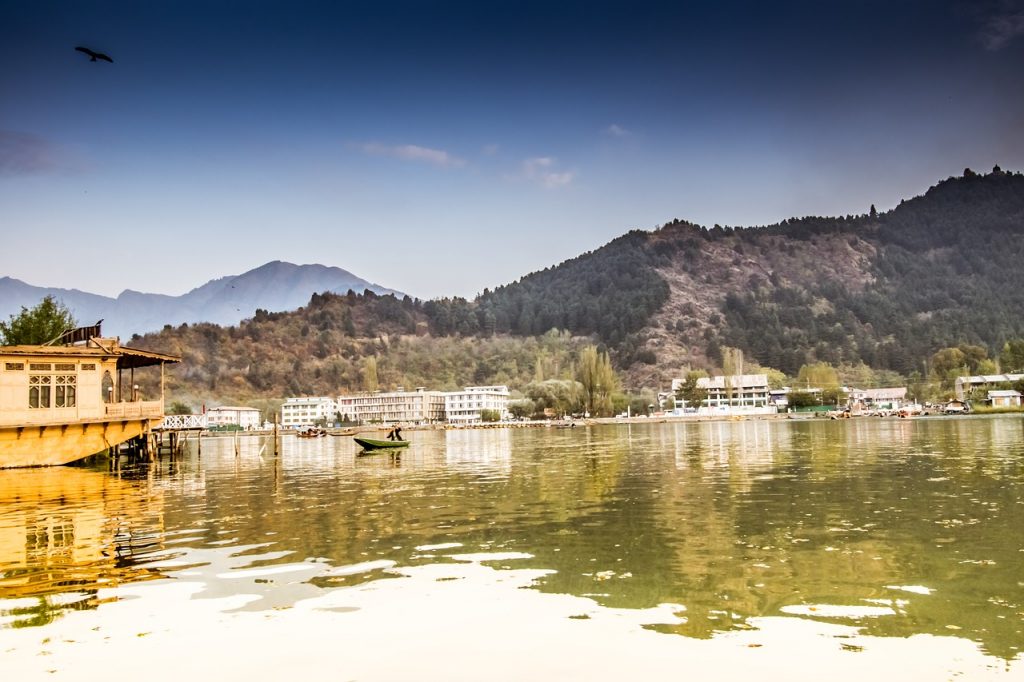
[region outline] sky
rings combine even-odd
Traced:
[[[272,260],[339,266],[367,280],[423,298],[473,295],[594,249],[632,229],[653,229],[676,218],[704,225],[755,226],[804,215],[844,215],[886,210],[966,168],[1024,170],[1024,0],[819,0],[815,2],[436,2],[104,1],[0,0],[0,274],[35,284],[115,295],[125,289],[179,295],[216,277],[241,273]],[[114,62],[91,62],[76,45],[107,53]]]

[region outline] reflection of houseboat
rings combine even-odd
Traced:
[[[146,484],[127,481],[119,477],[79,468],[35,468],[3,471],[0,479],[0,622],[7,620],[6,627],[48,611],[51,615],[68,607],[76,595],[86,600],[100,588],[124,582],[161,577],[160,572],[145,564],[145,554],[162,548],[163,495]],[[11,611],[9,606],[26,597],[39,600],[35,606]],[[63,593],[67,598],[47,602],[46,597]]]
[[[164,364],[181,361],[178,357],[120,346],[118,339],[91,337],[77,345],[57,346],[0,346],[0,468],[65,464],[146,434],[161,421],[164,415],[163,392]],[[137,368],[160,366],[160,395],[158,400],[140,401],[134,373]]]

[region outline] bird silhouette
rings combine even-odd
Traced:
[[[113,60],[106,54],[96,52],[86,47],[79,46],[74,48],[75,50],[83,53],[89,56],[91,61],[102,60],[113,64]]]

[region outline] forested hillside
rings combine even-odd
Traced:
[[[424,302],[370,293],[314,296],[307,307],[292,313],[263,313],[230,329],[209,325],[170,327],[141,341],[146,345],[187,356],[176,382],[197,395],[205,391],[239,396],[337,392],[366,386],[367,362],[372,363],[382,387],[426,385],[436,389],[491,381],[519,385],[564,374],[576,351],[589,341],[610,349],[614,362],[631,387],[663,387],[686,367],[719,368],[722,346],[742,349],[748,359],[794,376],[803,364],[822,361],[841,366],[927,374],[926,362],[938,349],[966,344],[983,347],[994,357],[1008,339],[1024,336],[1024,176],[995,169],[984,176],[967,171],[886,212],[832,218],[806,217],[755,228],[702,227],[677,220],[650,232],[632,231],[597,250],[484,293],[475,300],[452,298]]]

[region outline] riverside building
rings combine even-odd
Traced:
[[[281,408],[281,425],[285,428],[298,428],[316,425],[320,423],[331,422],[335,419],[338,411],[336,401],[329,397],[288,397]]]
[[[509,389],[506,385],[486,386],[467,387],[462,391],[444,393],[445,409],[445,417],[448,422],[454,424],[467,424],[478,423],[482,421],[482,412],[487,411],[497,414],[500,420],[506,420],[509,416],[508,411]]]
[[[777,408],[769,402],[769,388],[766,374],[755,374],[753,375],[739,375],[704,377],[697,379],[697,388],[706,391],[707,396],[696,409],[697,414],[762,414],[775,413]],[[675,414],[683,414],[685,406],[681,400],[675,402]]]
[[[206,414],[208,427],[227,426],[237,426],[246,430],[258,429],[261,425],[260,412],[257,408],[231,406],[221,406],[208,409]]]
[[[337,410],[346,420],[364,423],[410,423],[414,424],[439,422],[445,419],[445,394],[439,391],[429,391],[421,387],[413,391],[367,392],[337,396]]]

